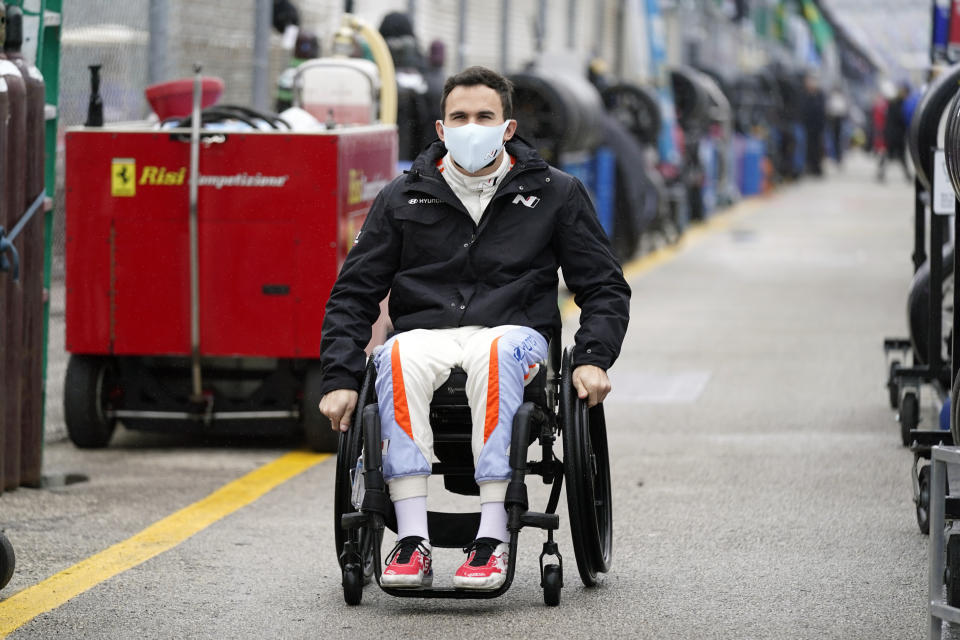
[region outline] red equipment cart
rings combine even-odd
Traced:
[[[273,433],[302,426],[315,449],[335,450],[337,439],[318,410],[319,346],[324,307],[339,268],[378,191],[395,175],[397,156],[396,128],[388,124],[334,129],[319,133],[202,131],[199,147],[195,236],[190,227],[190,135],[188,130],[74,129],[66,137],[66,349],[71,353],[65,388],[65,419],[71,440],[81,447],[105,447],[118,420],[131,429],[160,430],[184,429]]]

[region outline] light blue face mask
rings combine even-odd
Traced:
[[[504,124],[493,126],[485,126],[472,123],[454,127],[443,126],[444,142],[454,161],[468,173],[474,173],[493,162],[499,155],[503,147],[503,136],[511,120],[507,120]]]

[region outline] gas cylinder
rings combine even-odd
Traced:
[[[22,360],[22,340],[23,291],[21,285],[8,276],[4,278],[4,327],[7,347],[1,355],[6,372],[2,409],[4,416],[3,429],[5,433],[3,486],[7,489],[19,487],[20,471],[20,425],[22,390],[20,371]],[[0,223],[9,232],[24,213],[25,205],[26,153],[26,89],[21,71],[0,52],[0,77],[7,83],[9,111],[7,129],[6,162],[5,170],[6,184],[2,196],[6,201],[5,217]],[[5,10],[4,21],[0,23],[0,45],[5,44]],[[22,239],[18,238],[15,245],[22,254]]]
[[[41,479],[42,445],[43,351],[43,298],[44,230],[43,211],[41,207],[33,216],[20,233],[22,244],[20,273],[22,282],[24,311],[23,319],[21,381],[22,387],[20,461],[20,485],[39,486]],[[16,65],[24,79],[26,92],[26,160],[23,199],[28,207],[44,192],[45,122],[45,88],[42,75],[36,67],[25,60],[21,52],[23,37],[23,12],[18,6],[8,5],[4,51],[8,59]]]
[[[0,194],[5,194],[6,168],[6,135],[8,116],[8,89],[6,81],[0,76]],[[4,410],[0,409],[0,493],[2,493],[4,484],[5,454],[5,427],[6,423]],[[3,313],[7,306],[5,280],[9,275],[0,272],[0,317],[3,317]],[[5,400],[6,378],[6,370],[4,358],[0,355],[0,401]],[[6,202],[4,197],[0,197],[0,225],[5,227],[6,213]],[[0,328],[0,354],[6,354],[6,331]]]

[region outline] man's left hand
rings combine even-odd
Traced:
[[[612,387],[606,371],[594,365],[582,365],[575,368],[572,374],[572,381],[578,393],[579,399],[588,401],[588,407],[592,407],[602,402],[610,391]]]

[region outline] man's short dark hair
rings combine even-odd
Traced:
[[[444,84],[441,102],[441,119],[445,118],[445,108],[447,96],[456,86],[471,86],[484,85],[498,92],[501,100],[503,111],[503,116],[505,120],[512,118],[512,106],[513,84],[504,76],[488,68],[480,66],[472,66],[448,78]]]

